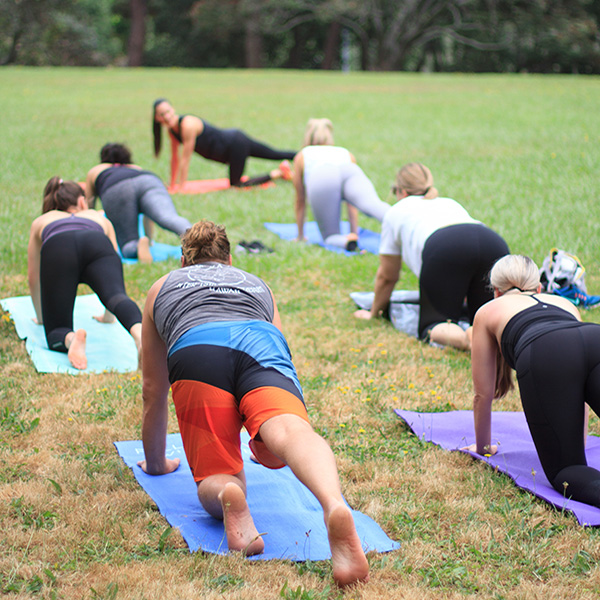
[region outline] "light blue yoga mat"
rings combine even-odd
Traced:
[[[150,247],[150,251],[154,262],[163,261],[172,258],[179,260],[181,257],[181,246],[175,246],[153,241]],[[137,258],[134,259],[122,257],[121,253],[119,252],[121,259],[124,264],[135,264],[139,262]]]
[[[349,255],[356,255],[356,252],[350,252],[338,247],[325,244],[315,221],[305,222],[304,230],[304,234],[309,243],[319,245],[328,250],[334,252]],[[359,248],[374,254],[378,254],[379,250],[380,234],[363,228],[359,228],[358,236],[359,234],[358,244]],[[267,229],[287,241],[296,239],[298,235],[297,224],[268,223],[263,223]],[[346,234],[350,233],[350,227],[348,221],[342,221],[340,224],[341,233]]]
[[[154,262],[163,261],[172,258],[180,260],[182,254],[180,245],[176,246],[171,245],[154,241],[151,242],[150,251]],[[140,237],[145,235],[145,230],[143,224],[143,216],[141,213],[138,217],[138,229]],[[118,253],[121,259],[124,264],[135,264],[139,262],[137,258],[123,258],[119,248]]]
[[[137,350],[133,339],[118,321],[110,324],[96,322],[92,317],[104,314],[104,308],[97,296],[93,294],[76,297],[74,313],[74,329],[84,328],[87,333],[86,354],[89,366],[83,371],[73,368],[68,361],[67,354],[49,350],[47,344],[43,326],[34,323],[35,312],[30,296],[14,297],[0,300],[0,306],[9,313],[14,322],[17,334],[20,338],[25,340],[27,350],[37,371],[43,373],[95,373],[107,371],[126,372],[136,371],[138,362]]]
[[[307,488],[298,481],[288,467],[277,470],[268,469],[251,461],[247,432],[242,433],[242,451],[247,482],[248,504],[259,532],[264,533],[265,550],[263,554],[248,558],[256,560],[285,559],[296,561],[323,560],[331,558],[321,507]],[[201,507],[197,495],[197,488],[188,465],[183,448],[180,434],[169,434],[167,438],[167,458],[181,458],[181,465],[176,471],[167,475],[153,476],[145,474],[136,462],[144,459],[142,441],[128,441],[114,442],[119,454],[131,469],[140,485],[156,503],[160,511],[171,525],[178,528],[191,551],[201,550],[215,554],[226,554],[228,550],[222,522],[212,517]],[[353,511],[356,527],[365,552],[371,551],[386,552],[400,548],[399,543],[392,541],[372,519],[357,511]]]

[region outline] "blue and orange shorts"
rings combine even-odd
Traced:
[[[187,332],[176,342],[169,353],[168,363],[172,394],[186,455],[196,483],[214,474],[238,474],[243,468],[240,441],[241,426],[246,428],[251,438],[250,446],[258,461],[271,468],[280,468],[285,464],[269,451],[260,439],[259,430],[263,423],[275,416],[293,414],[309,422],[301,390],[285,338],[273,324],[260,321],[213,323],[198,326]]]

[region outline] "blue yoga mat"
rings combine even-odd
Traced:
[[[264,533],[265,553],[248,558],[255,560],[286,559],[295,561],[324,560],[331,558],[321,507],[307,488],[298,481],[288,467],[277,470],[268,469],[251,461],[247,432],[242,433],[242,451],[247,482],[248,504],[259,532]],[[144,458],[142,441],[127,441],[115,442],[118,453],[132,470],[138,482],[156,503],[160,511],[171,525],[178,528],[191,551],[201,550],[216,554],[226,554],[228,550],[222,522],[213,518],[201,507],[197,495],[197,488],[188,465],[183,448],[180,434],[169,434],[167,438],[167,458],[181,458],[181,465],[175,472],[160,476],[147,475],[136,463]],[[356,527],[365,552],[371,551],[386,552],[400,548],[399,543],[392,541],[372,519],[357,511],[353,511]]]
[[[87,333],[86,354],[89,366],[84,371],[73,368],[68,361],[67,354],[49,350],[47,344],[43,326],[34,323],[35,312],[30,296],[14,297],[0,300],[0,306],[9,313],[14,322],[17,334],[20,338],[25,340],[27,350],[37,371],[43,373],[97,373],[106,371],[127,372],[136,371],[138,363],[137,349],[131,336],[118,321],[110,324],[96,322],[92,317],[104,314],[104,308],[97,296],[93,294],[76,297],[74,312],[74,329],[84,328]]]
[[[154,262],[163,261],[172,258],[180,260],[182,254],[180,245],[176,246],[171,245],[154,241],[151,241],[150,251]],[[138,231],[140,237],[146,235],[143,223],[144,216],[141,213],[138,217]],[[121,259],[124,264],[135,264],[139,262],[137,258],[123,258],[119,248],[118,253]]]
[[[174,246],[154,241],[151,243],[150,250],[154,262],[163,261],[172,258],[179,260],[181,257],[181,246]],[[121,259],[124,264],[135,264],[139,262],[138,259],[126,258],[122,257],[121,253],[119,252]]]
[[[572,512],[580,524],[586,526],[600,526],[600,509],[565,497],[551,486],[544,474],[523,412],[492,412],[492,444],[498,444],[498,451],[494,456],[486,457],[471,452],[467,453],[512,478],[517,486],[525,489],[559,509]],[[396,414],[403,419],[420,439],[436,444],[447,450],[458,450],[475,442],[473,411],[457,411],[433,413],[421,413],[404,410],[395,410]],[[600,437],[588,436],[586,447],[586,454],[588,465],[600,470]]]
[[[304,230],[304,234],[309,243],[318,245],[330,251],[348,255],[356,255],[356,252],[349,252],[344,249],[338,247],[325,244],[315,221],[305,222]],[[359,248],[374,254],[378,254],[379,250],[380,234],[366,229],[359,228],[358,236],[359,234],[358,244]],[[281,239],[288,240],[295,240],[298,235],[297,224],[292,224],[272,223],[268,222],[263,224],[270,231],[278,235]],[[346,234],[350,233],[350,227],[348,221],[342,221],[340,224],[341,233]]]

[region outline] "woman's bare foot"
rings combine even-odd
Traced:
[[[346,506],[340,504],[330,512],[326,519],[326,524],[332,556],[333,574],[336,583],[340,588],[362,581],[368,581],[369,575],[369,566],[356,530],[350,509]]]
[[[241,551],[248,556],[262,553],[264,549],[264,542],[256,528],[249,510],[244,493],[240,487],[234,483],[227,483],[219,496],[222,507],[224,524],[229,550]]]
[[[76,369],[83,370],[87,368],[87,358],[85,353],[86,347],[86,331],[82,329],[79,329],[66,337],[65,344],[68,349],[68,358],[72,366]]]
[[[150,239],[146,236],[144,236],[139,239],[137,249],[137,253],[138,259],[140,263],[148,264],[153,262],[153,258],[150,249]]]

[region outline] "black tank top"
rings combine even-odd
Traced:
[[[198,154],[208,159],[227,164],[229,163],[229,151],[239,130],[233,129],[218,129],[202,119],[204,127],[202,133],[197,136],[194,150]],[[181,144],[182,140],[180,135],[181,127],[181,122],[186,115],[179,116],[179,132],[171,129],[170,131]]]
[[[109,167],[98,174],[94,185],[96,193],[99,197],[111,187],[124,180],[134,178],[143,175],[155,175],[151,172],[133,168],[123,165],[116,165]]]
[[[515,368],[516,360],[524,348],[536,339],[545,334],[552,331],[582,326],[584,323],[578,321],[574,315],[555,305],[545,303],[534,296],[530,296],[538,303],[514,315],[509,321],[502,332],[501,341],[501,351],[504,358],[511,368]]]

